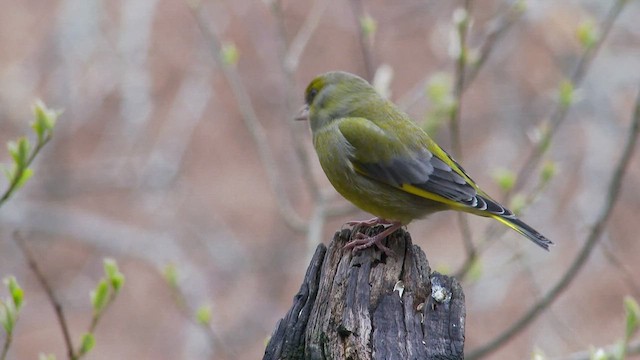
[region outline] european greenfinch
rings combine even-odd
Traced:
[[[355,75],[344,72],[329,72],[312,79],[305,92],[305,105],[296,119],[309,121],[315,148],[322,168],[331,183],[340,194],[361,209],[376,216],[371,220],[349,222],[348,225],[385,225],[385,229],[373,237],[359,233],[344,247],[358,251],[375,245],[388,254],[392,253],[381,241],[389,235],[410,222],[438,211],[447,210],[461,211],[495,219],[526,237],[546,250],[554,243],[520,220],[509,210],[494,200],[481,190],[460,165],[405,114],[391,102],[381,97],[367,81]]]

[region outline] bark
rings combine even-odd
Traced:
[[[263,359],[350,359],[354,360],[375,359],[463,359],[465,312],[463,291],[455,279],[431,271],[424,252],[417,246],[413,245],[409,234],[400,229],[384,241],[396,254],[389,256],[374,248],[355,253],[342,249],[355,232],[346,229],[336,233],[328,249],[322,244],[318,246],[309,266],[303,282],[290,310],[278,323],[267,346]],[[383,228],[379,226],[362,231],[374,235]]]

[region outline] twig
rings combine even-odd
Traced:
[[[49,283],[40,269],[32,253],[18,232],[14,232],[13,237],[16,243],[27,261],[29,268],[32,270],[41,286],[43,287],[48,298],[53,307],[61,329],[63,334],[66,349],[70,360],[75,360],[77,358],[71,338],[69,328],[60,301],[58,300]]]
[[[619,272],[622,272],[623,280],[626,284],[631,290],[636,298],[640,298],[640,286],[637,282],[637,277],[631,269],[623,263],[613,251],[612,249],[611,249],[603,243],[602,250],[605,256],[611,264],[617,268]]]
[[[6,190],[0,198],[0,206],[9,199],[9,198],[16,189],[22,177],[25,170],[27,170],[37,155],[44,146],[50,141],[52,136],[50,131],[41,139],[43,140],[39,141],[27,160],[27,161],[24,167],[19,167],[11,182]]]
[[[478,56],[478,60],[471,65],[466,75],[463,85],[463,91],[468,89],[476,78],[479,72],[490,56],[499,40],[503,37],[515,22],[520,19],[522,12],[512,7],[498,24],[490,29],[485,36],[485,39],[480,47],[480,51]],[[429,82],[430,76],[428,76],[423,79],[398,101],[399,107],[404,110],[408,109],[423,97],[425,85]]]
[[[466,259],[467,257],[466,263],[472,264],[477,258],[478,254],[476,247],[473,242],[472,232],[469,223],[465,213],[459,212],[457,214],[458,218],[458,222],[463,242],[465,249]]]
[[[297,231],[306,231],[307,223],[300,217],[292,206],[288,195],[278,174],[277,163],[268,143],[265,129],[259,121],[246,88],[242,83],[239,74],[232,65],[221,63],[222,49],[221,43],[203,13],[199,2],[188,2],[190,8],[203,35],[206,39],[210,49],[223,72],[230,86],[243,120],[253,139],[268,179],[270,185],[274,192],[279,211],[288,226]]]
[[[451,144],[454,156],[459,160],[463,159],[460,138],[460,122],[462,101],[465,79],[466,67],[468,56],[467,45],[466,40],[468,31],[470,14],[471,0],[464,0],[464,7],[461,9],[457,9],[454,15],[454,20],[456,28],[458,44],[457,44],[459,53],[457,55],[454,72],[455,74],[455,82],[454,93],[455,105],[451,112],[449,125],[450,125]],[[455,19],[459,16],[455,14],[461,14],[459,19]]]
[[[640,129],[640,90],[636,101],[629,133],[622,155],[614,170],[613,176],[609,185],[605,204],[586,241],[579,253],[565,273],[553,287],[517,321],[493,340],[470,353],[467,359],[478,359],[494,351],[526,327],[565,290],[566,290],[586,262],[604,230],[612,210],[618,199],[622,182],[635,147]]]
[[[483,237],[475,244],[475,257],[468,257],[460,268],[460,269],[456,271],[454,276],[459,279],[463,279],[468,273],[477,257],[495,241],[505,234],[508,230],[508,228],[498,223],[493,223],[488,226]],[[527,208],[536,202],[536,201],[545,189],[549,182],[542,179],[540,181],[532,191],[527,195],[521,208],[523,209]]]
[[[478,58],[470,66],[467,72],[463,88],[466,90],[475,79],[481,69],[487,61],[499,39],[501,39],[516,21],[522,17],[523,9],[517,4],[516,4],[509,7],[506,14],[495,23],[491,25],[489,30],[485,36],[485,39],[480,47]]]
[[[114,301],[117,295],[117,294],[113,289],[110,293],[109,298],[107,301],[105,306],[101,310],[96,312],[94,311],[90,325],[88,329],[88,333],[94,333],[98,323],[106,311],[111,305]]]
[[[202,324],[195,319],[193,315],[194,311],[190,306],[184,294],[178,285],[169,284],[174,300],[179,311],[185,318],[195,325],[204,329],[211,346],[222,353],[222,358],[227,359],[232,359],[237,358],[237,354],[233,353],[218,336],[214,331],[210,325]]]
[[[206,105],[211,97],[212,92],[209,73],[204,71],[194,71],[186,76],[182,81],[175,96],[166,120],[163,124],[148,156],[146,161],[140,166],[138,171],[134,171],[137,175],[137,182],[139,187],[151,187],[155,189],[165,189],[176,180],[183,166],[186,153],[193,137],[206,109]]]
[[[455,70],[455,83],[454,94],[455,104],[450,115],[450,127],[451,143],[454,155],[458,160],[462,160],[462,150],[460,136],[460,122],[467,61],[467,42],[466,42],[469,25],[469,19],[471,8],[471,0],[464,0],[462,19],[454,19],[458,36],[458,47],[459,53],[457,56]],[[458,221],[466,253],[467,259],[476,259],[476,250],[472,240],[472,233],[467,219],[464,214],[458,212]]]
[[[330,1],[331,0],[315,0],[308,16],[293,40],[290,45],[284,61],[285,67],[290,71],[295,70],[298,66],[302,54],[311,37],[318,25]]]
[[[375,70],[374,65],[373,57],[369,43],[363,27],[361,21],[364,15],[364,11],[363,7],[362,0],[351,0],[350,2],[352,9],[353,14],[358,30],[358,35],[359,43],[362,54],[365,69],[366,79],[371,82],[373,79]]]
[[[285,78],[286,108],[286,113],[288,118],[293,119],[292,115],[296,109],[295,103],[297,98],[294,74],[298,64],[298,60],[290,64],[288,62],[287,48],[288,48],[283,12],[282,11],[281,0],[274,0],[271,7],[278,29],[278,37],[280,41],[279,54],[281,67]],[[318,184],[312,172],[308,154],[303,143],[302,138],[299,134],[300,127],[292,121],[286,121],[293,140],[294,149],[301,169],[302,175],[307,187],[315,199],[319,199],[322,195]],[[313,17],[317,16],[316,12],[323,13],[326,7],[328,0],[317,0],[302,28],[299,31],[294,40],[294,42],[300,38],[306,41],[299,45],[302,52],[310,36],[317,25],[317,19],[308,30],[305,26]],[[308,36],[306,35],[301,38],[301,33],[311,31]]]
[[[594,45],[586,48],[579,59],[573,72],[570,77],[570,81],[573,87],[577,88],[582,82],[592,62],[608,35],[615,21],[628,1],[629,0],[617,0],[612,6],[602,24],[602,33]],[[521,189],[531,175],[534,169],[539,163],[548,147],[533,146],[517,174],[516,183],[510,192],[507,192],[506,196],[507,200],[513,192]],[[558,129],[564,122],[567,116],[570,106],[557,101],[550,117],[550,123],[547,142],[551,142]]]
[[[581,338],[576,332],[563,318],[563,314],[557,312],[553,307],[549,307],[545,318],[550,322],[550,326],[554,331],[557,337],[565,343],[575,348],[580,348],[584,346],[584,342],[578,340]],[[533,291],[532,298],[537,299],[543,295],[543,289],[541,288],[536,275],[538,267],[527,262],[521,261],[519,263],[524,273],[529,278],[530,287]],[[514,257],[521,257],[520,253]],[[541,281],[544,283],[544,279]]]
[[[628,0],[618,0],[612,7],[608,13],[602,25],[603,31],[595,44],[585,50],[579,60],[571,77],[571,81],[574,86],[580,85],[591,63],[610,31],[614,23],[627,1]],[[508,202],[516,191],[522,188],[533,172],[533,170],[542,159],[546,149],[538,146],[532,148],[530,152],[516,176],[516,182],[512,188],[506,192],[503,200],[504,204]],[[551,123],[548,141],[551,142],[556,131],[566,118],[569,107],[561,104],[557,103],[551,115]],[[490,236],[490,234],[495,234],[498,228],[498,224],[492,224],[487,229],[485,238],[488,243],[492,242],[495,237]],[[460,275],[466,273],[470,268],[472,259],[467,259],[459,271]]]
[[[13,336],[13,332],[9,330],[6,334],[6,337],[3,346],[2,351],[0,354],[0,360],[5,360],[8,353],[9,348],[12,341]],[[0,306],[4,306],[4,304],[0,302]]]

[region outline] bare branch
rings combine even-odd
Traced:
[[[331,0],[316,0],[313,5],[307,18],[292,42],[285,57],[284,63],[286,68],[290,71],[295,70],[298,66],[302,54],[311,37],[318,25],[330,1]]]
[[[197,127],[202,118],[212,93],[209,74],[204,71],[195,71],[185,78],[180,85],[167,119],[163,125],[146,161],[143,165],[139,166],[140,170],[136,171],[138,187],[145,185],[155,188],[165,188],[175,181],[184,163],[184,158]]]
[[[463,88],[466,90],[475,79],[479,72],[490,56],[495,46],[511,27],[514,24],[522,17],[523,11],[518,4],[510,6],[505,15],[499,18],[495,23],[491,24],[479,51],[479,56],[471,65],[467,72]]]
[[[508,232],[508,228],[498,223],[492,222],[487,228],[482,238],[476,242],[474,256],[468,256],[462,266],[454,273],[456,278],[463,279],[468,273],[477,257],[495,241]],[[536,186],[526,197],[521,208],[525,209],[529,207],[537,201],[550,182],[541,178],[539,183]],[[515,215],[520,215],[519,213]]]
[[[606,201],[583,247],[565,273],[553,287],[519,319],[501,334],[491,341],[468,355],[467,359],[478,359],[493,352],[525,328],[543,312],[563,291],[567,289],[588,259],[592,251],[599,240],[605,228],[610,215],[618,199],[623,179],[634,151],[638,136],[640,132],[640,90],[635,105],[629,134],[620,159],[615,168],[607,193]]]
[[[275,0],[272,4],[271,9],[277,23],[278,29],[278,37],[280,41],[279,54],[281,67],[285,78],[286,108],[287,118],[292,119],[296,108],[295,102],[298,97],[295,91],[296,88],[295,83],[294,74],[298,64],[297,59],[295,64],[288,64],[287,47],[286,32],[281,4],[281,0]],[[307,187],[316,200],[321,196],[320,187],[313,175],[308,155],[304,145],[302,136],[300,136],[300,126],[291,120],[286,122],[289,128],[293,142],[294,148],[301,170],[302,175]],[[317,0],[307,19],[306,24],[312,16],[317,16],[314,11],[321,11],[320,14],[324,13],[325,7],[316,6],[315,4],[328,4],[327,0]],[[308,30],[303,26],[296,37],[297,40],[301,33]],[[310,30],[316,30],[317,21]]]
[[[454,155],[459,161],[463,157],[461,144],[460,123],[467,62],[468,58],[467,45],[467,39],[471,6],[471,0],[464,0],[463,8],[455,11],[459,14],[454,15],[454,21],[458,38],[458,52],[455,67],[455,83],[454,94],[455,104],[450,115],[450,127],[451,143]],[[476,259],[476,250],[473,243],[471,230],[466,216],[462,213],[458,213],[458,221],[464,245],[467,259]],[[458,17],[462,18],[456,19]]]
[[[365,14],[362,2],[362,0],[351,0],[350,2],[352,9],[353,14],[358,31],[358,38],[360,47],[362,54],[365,70],[366,78],[369,82],[373,81],[375,70],[373,57],[370,45],[361,22]]]
[[[600,36],[593,46],[586,47],[578,61],[574,70],[570,77],[570,81],[574,88],[577,88],[582,82],[591,64],[607,37],[613,25],[626,4],[629,0],[617,0],[612,6],[605,18],[601,26],[602,32]],[[531,149],[529,154],[517,174],[516,183],[512,189],[512,191],[507,193],[507,199],[515,191],[519,190],[528,180],[536,167],[541,160],[548,147],[536,146]],[[550,117],[550,123],[548,135],[548,142],[551,142],[558,129],[564,122],[567,116],[570,106],[557,102]]]
[[[624,282],[631,290],[636,298],[640,298],[640,286],[637,282],[637,277],[634,273],[605,243],[604,242],[601,248],[604,254],[607,259],[612,265],[616,267],[621,274]]]
[[[513,25],[521,18],[522,11],[513,6],[508,9],[506,14],[502,16],[495,25],[491,25],[487,32],[480,48],[477,60],[470,65],[463,84],[463,91],[467,89],[473,82],[495,48],[495,47]],[[425,87],[429,81],[430,75],[420,81],[406,94],[399,99],[398,104],[401,109],[405,110],[411,107],[423,97]]]
[[[245,124],[253,139],[268,179],[270,185],[274,192],[279,211],[288,226],[297,231],[306,231],[307,225],[292,206],[288,194],[283,185],[277,169],[277,163],[268,143],[265,129],[259,121],[247,90],[240,79],[240,75],[232,65],[225,64],[221,61],[222,53],[222,44],[210,25],[210,21],[205,16],[199,3],[189,2],[190,7],[216,61],[222,70],[231,88]]]
[[[222,358],[223,359],[234,359],[238,356],[227,346],[225,341],[219,337],[210,325],[199,323],[194,315],[195,312],[189,303],[184,293],[178,284],[168,284],[173,296],[174,301],[179,311],[189,322],[198,327],[203,329],[208,339],[210,346],[215,349],[219,350],[219,352],[215,358],[216,359]]]
[[[459,160],[463,159],[460,138],[460,122],[462,102],[468,56],[467,42],[466,42],[470,19],[471,0],[464,0],[463,8],[455,10],[454,15],[454,24],[456,28],[458,53],[456,55],[456,60],[454,73],[455,75],[455,82],[454,93],[455,105],[451,112],[449,125],[450,125],[451,144],[454,156]]]
[[[608,13],[602,25],[603,31],[595,44],[585,50],[579,60],[571,77],[571,81],[574,86],[580,85],[591,63],[610,31],[614,23],[627,1],[625,0],[618,0],[612,7]],[[533,169],[537,166],[542,159],[546,149],[536,145],[530,152],[516,176],[516,184],[508,191],[505,194],[503,202],[508,202],[516,191],[523,187],[533,173]],[[556,131],[566,118],[569,107],[558,102],[551,115],[551,124],[548,136],[548,142],[551,142]],[[498,237],[494,235],[505,231],[502,228],[498,229],[499,224],[494,223],[488,227],[485,237],[487,245]],[[470,268],[473,259],[468,258],[457,273],[463,276]],[[539,192],[536,188],[532,193]],[[481,253],[481,249],[477,252]]]
[[[31,251],[18,232],[14,232],[13,237],[16,243],[27,261],[29,268],[32,270],[41,286],[43,287],[49,301],[53,307],[61,329],[63,334],[65,345],[69,360],[73,360],[77,359],[71,338],[69,328],[60,302],[57,298],[48,281],[39,267]]]

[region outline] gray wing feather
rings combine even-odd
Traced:
[[[371,178],[396,187],[408,184],[478,210],[485,211],[510,218],[514,217],[512,212],[490,198],[478,194],[476,188],[468,183],[465,178],[456,173],[449,165],[426,150],[422,150],[409,157],[396,157],[386,163],[363,163],[352,160],[356,168]]]
[[[352,160],[358,169],[370,177],[399,188],[402,184],[410,184],[421,189],[437,194],[451,200],[471,206],[475,206],[476,189],[466,182],[464,178],[456,173],[444,162],[427,151],[423,150],[410,157],[396,157],[386,163],[363,163]]]

